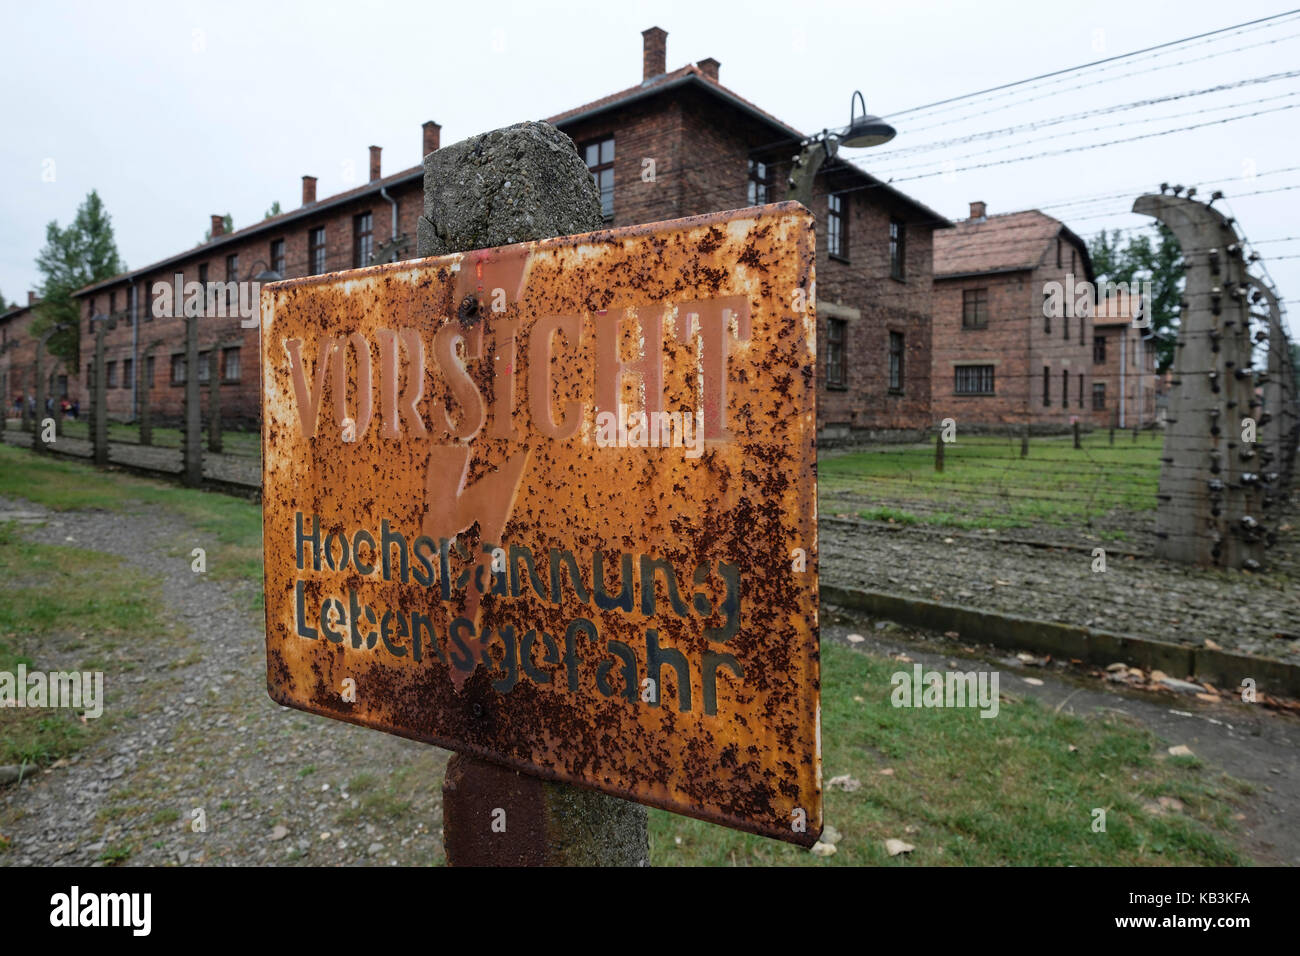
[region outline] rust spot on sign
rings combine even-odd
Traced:
[[[810,846],[821,832],[816,516],[814,247],[811,216],[791,203],[275,283],[265,288],[261,334],[268,689],[279,703],[420,740],[711,821]]]

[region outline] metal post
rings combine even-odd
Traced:
[[[1021,439],[1020,458],[1027,458],[1029,451],[1029,439],[1030,427],[1028,423],[1025,424]]]
[[[1080,424],[1077,420],[1073,422],[1073,447],[1076,449],[1081,449]]]
[[[941,433],[936,438],[934,470],[941,473],[944,469],[944,444]]]
[[[34,382],[36,406],[34,424],[32,435],[32,447],[36,452],[45,450],[42,438],[44,430],[42,426],[45,414],[45,388],[42,362],[44,347],[50,333],[48,332],[37,340],[35,351],[34,366]]]
[[[545,123],[525,123],[477,136],[429,154],[424,161],[425,207],[418,224],[416,256],[421,257],[598,230],[602,225],[598,195],[569,138]],[[451,866],[649,865],[647,817],[644,806],[570,785],[549,782],[473,757],[456,753],[449,761],[443,787],[444,847]],[[505,179],[511,181],[512,204],[484,201]],[[504,811],[506,833],[493,832],[494,812]]]
[[[152,429],[150,395],[152,382],[145,382],[149,360],[159,342],[155,341],[146,347],[141,356],[136,368],[137,393],[139,397],[139,443],[143,446],[152,445]]]

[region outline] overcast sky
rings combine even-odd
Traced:
[[[1137,194],[1162,182],[1216,183],[1295,313],[1300,303],[1300,257],[1300,242],[1260,242],[1300,236],[1300,168],[1299,142],[1300,78],[1282,79],[982,140],[939,146],[938,141],[1300,69],[1300,18],[1190,45],[1174,54],[1137,59],[947,110],[900,113],[912,107],[1289,10],[1277,2],[979,2],[644,2],[329,2],[19,3],[0,0],[0,128],[0,292],[13,301],[38,284],[34,262],[50,219],[66,224],[88,191],[97,188],[112,216],[119,248],[129,267],[141,267],[200,242],[212,213],[231,212],[237,228],[254,223],[275,199],[287,210],[300,205],[300,176],[316,174],[322,199],[367,178],[369,144],[382,145],[385,174],[418,164],[422,121],[441,122],[443,144],[523,119],[543,118],[641,81],[641,30],[654,24],[668,31],[668,69],[711,56],[721,61],[722,83],[805,132],[847,124],[851,92],[861,88],[870,111],[890,116],[900,132],[890,145],[847,155],[949,217],[964,217],[970,200],[987,200],[990,214],[1039,207],[1086,236],[1104,227],[1133,228],[1149,220],[1126,212]],[[1266,115],[1089,150],[1076,147],[1264,111]],[[963,167],[1059,149],[1065,154],[970,170]],[[1098,196],[1098,202],[1061,207],[1060,202]]]

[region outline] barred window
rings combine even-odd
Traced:
[[[847,321],[839,319],[829,319],[828,324],[828,335],[826,375],[827,385],[833,387],[845,387],[847,383],[846,354]]]
[[[994,366],[989,365],[956,366],[954,392],[959,395],[994,395]]]
[[[889,391],[897,393],[901,393],[903,389],[904,373],[904,334],[890,331],[889,336]]]
[[[602,217],[607,220],[612,219],[614,214],[614,139],[612,137],[585,144],[581,150],[585,161],[595,180],[600,196]]]

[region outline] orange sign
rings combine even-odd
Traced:
[[[265,288],[261,323],[268,690],[282,704],[409,737],[693,816],[807,845],[821,832],[816,504],[814,234],[810,214],[790,203],[275,283]]]

